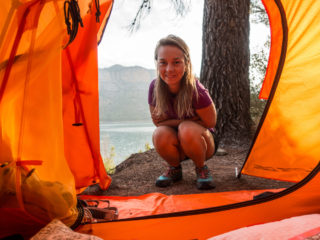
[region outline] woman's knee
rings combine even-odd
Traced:
[[[170,145],[174,145],[178,144],[178,140],[176,131],[173,129],[169,127],[165,126],[161,126],[156,128],[153,134],[153,143],[156,148],[163,148],[166,146]]]
[[[196,126],[199,125],[191,121],[185,121],[181,123],[178,128],[178,136],[180,141],[185,142],[191,142],[197,139],[199,139],[200,136],[201,138],[201,132],[205,130],[205,129],[202,130],[198,128],[202,126]]]

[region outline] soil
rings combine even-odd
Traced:
[[[159,176],[166,170],[167,166],[165,162],[157,153],[154,149],[141,153],[132,154],[130,157],[116,167],[116,172],[112,175],[112,183],[108,190],[102,191],[98,185],[89,186],[82,194],[95,195],[120,196],[136,196],[156,192],[162,193],[168,195],[172,195],[191,194],[209,192],[218,192],[244,190],[286,188],[292,185],[292,183],[272,180],[244,175],[239,178],[236,177],[236,173],[239,172],[246,158],[250,145],[249,140],[243,143],[226,145],[221,147],[227,154],[220,153],[209,159],[206,163],[213,176],[216,187],[210,190],[198,190],[195,185],[196,174],[194,165],[192,161],[188,160],[181,163],[183,170],[183,180],[176,183],[166,188],[160,188],[155,186],[155,179]]]

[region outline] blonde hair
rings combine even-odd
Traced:
[[[158,51],[161,46],[174,46],[180,49],[183,53],[186,66],[186,70],[180,82],[180,88],[175,101],[174,109],[177,114],[179,119],[181,119],[185,116],[193,116],[194,112],[192,106],[192,100],[194,94],[198,97],[194,75],[192,73],[192,65],[191,63],[189,49],[186,43],[180,38],[174,35],[169,35],[164,38],[159,40],[155,49],[155,61],[159,60],[158,59]],[[156,104],[155,109],[155,114],[158,116],[165,116],[166,111],[168,111],[169,100],[171,94],[169,90],[168,86],[161,78],[157,70],[157,78],[155,84],[153,95],[153,100]]]

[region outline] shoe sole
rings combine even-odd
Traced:
[[[171,180],[173,181],[167,182],[163,181],[159,182],[157,180],[155,185],[158,187],[164,188],[167,187],[171,186],[173,183],[177,182],[182,180],[182,176],[181,178],[175,179]]]
[[[202,184],[198,183],[197,184],[197,188],[200,190],[208,190],[216,188],[214,187],[216,186],[211,183],[200,183]]]

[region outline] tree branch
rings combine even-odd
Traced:
[[[154,0],[141,0],[141,3],[135,17],[131,23],[128,27],[130,32],[132,32],[136,31],[140,28],[141,20],[145,17],[150,14],[152,6],[152,1]],[[192,0],[172,0],[170,1],[174,8],[176,12],[176,15],[181,16],[185,16],[189,11],[190,1]]]

